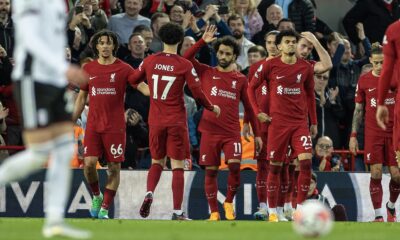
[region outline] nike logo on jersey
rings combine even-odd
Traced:
[[[219,77],[217,77],[213,76],[213,78],[214,80],[219,79],[221,78]]]
[[[242,154],[233,154],[234,157],[237,157],[241,155]]]
[[[89,77],[89,80],[92,80],[98,77],[96,76],[92,77]]]
[[[278,80],[285,77],[286,76],[277,76],[276,79]]]
[[[377,88],[369,88],[368,91],[371,92],[375,90]]]

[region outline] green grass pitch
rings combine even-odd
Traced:
[[[90,230],[95,234],[92,239],[131,240],[141,239],[158,240],[248,240],[278,240],[305,239],[296,235],[292,229],[291,223],[272,223],[253,221],[234,221],[230,222],[226,221],[215,222],[199,221],[188,221],[184,222],[172,221],[132,220],[102,220],[80,219],[69,219],[67,220],[71,225]],[[355,240],[384,240],[397,239],[400,232],[400,223],[362,223],[346,222],[344,223],[335,223],[333,230],[329,235],[320,239]],[[27,239],[31,240],[42,239],[41,232],[41,227],[43,223],[43,219],[39,218],[0,218],[0,239],[9,240],[16,240]]]

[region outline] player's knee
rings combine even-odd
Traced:
[[[88,168],[95,169],[97,165],[98,158],[96,157],[85,157],[84,160],[84,168],[86,169]]]
[[[371,178],[376,179],[381,179],[382,177],[382,168],[378,166],[375,166],[371,167]]]
[[[109,179],[110,178],[119,178],[120,172],[120,167],[117,166],[117,164],[112,165],[111,167],[109,167],[107,171]]]
[[[400,171],[398,169],[394,169],[396,170],[391,171],[391,180],[398,184],[400,184]]]
[[[240,174],[240,166],[241,166],[239,162],[230,162],[232,163],[228,163],[228,168],[231,173],[236,174]]]

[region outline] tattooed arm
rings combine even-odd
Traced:
[[[356,155],[358,150],[357,132],[359,128],[364,115],[364,104],[362,103],[356,103],[354,112],[353,116],[352,125],[352,131],[349,143],[349,150],[355,155]]]

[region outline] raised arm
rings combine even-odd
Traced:
[[[320,43],[313,33],[309,32],[305,32],[301,33],[302,38],[303,37],[307,40],[312,43],[319,57],[320,61],[317,62],[314,66],[314,72],[317,73],[323,73],[330,70],[332,67],[332,61],[330,55]]]

